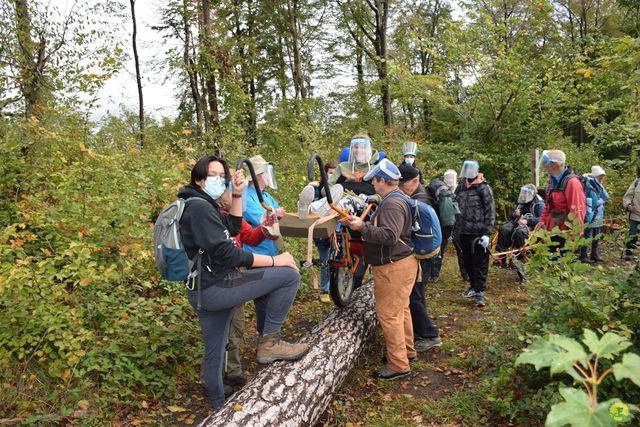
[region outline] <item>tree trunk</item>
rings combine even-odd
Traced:
[[[295,93],[296,99],[305,99],[306,97],[305,80],[302,67],[300,52],[300,44],[298,36],[297,23],[297,0],[287,0],[287,11],[289,20],[288,25],[292,40],[293,55],[294,69],[293,67],[294,74],[293,78],[294,82]]]
[[[384,127],[389,127],[392,123],[392,117],[390,91],[388,78],[387,45],[387,29],[389,10],[389,4],[388,0],[377,0],[374,10],[374,14],[376,19],[376,40],[378,45],[376,48],[379,58],[377,66],[381,88],[383,116]]]
[[[205,86],[208,103],[208,113],[205,117],[209,120],[210,129],[215,135],[219,132],[219,116],[217,94],[217,87],[214,64],[213,53],[211,14],[210,0],[202,0],[202,29],[203,35],[202,39],[201,53],[204,57],[203,63],[206,64],[204,76],[205,80]]]
[[[326,319],[316,326],[302,341],[310,343],[311,349],[305,357],[295,362],[277,362],[259,371],[252,381],[225,403],[221,409],[203,421],[202,426],[251,426],[255,425],[286,426],[314,425],[330,404],[332,397],[356,362],[367,342],[373,334],[377,325],[372,284],[367,284],[358,289],[355,293],[352,301],[347,308],[333,310]]]
[[[202,100],[198,88],[198,77],[194,65],[194,61],[190,55],[191,47],[190,17],[188,11],[189,0],[183,0],[183,11],[184,41],[184,51],[183,62],[188,75],[192,99],[194,103],[197,127],[197,135],[200,136],[203,131],[203,111]]]
[[[138,137],[139,141],[139,148],[144,148],[144,110],[143,95],[139,62],[136,39],[137,33],[137,29],[135,13],[135,0],[130,0],[131,12],[133,28],[132,35],[132,43],[136,73],[136,78],[139,101],[139,133]]]
[[[38,42],[34,42],[31,36],[32,23],[28,7],[28,1],[24,0],[15,0],[16,32],[17,39],[20,47],[19,69],[20,77],[20,89],[25,101],[25,117],[37,116],[38,111],[42,96],[41,91],[44,85],[44,70],[46,62],[46,58],[45,54],[46,44],[44,33],[40,33],[40,38]]]

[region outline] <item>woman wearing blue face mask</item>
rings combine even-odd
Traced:
[[[197,312],[204,342],[203,380],[209,396],[210,403],[215,410],[224,403],[222,371],[224,352],[235,307],[249,300],[256,300],[256,305],[266,313],[264,325],[258,342],[257,359],[259,363],[270,363],[277,360],[294,360],[303,356],[308,350],[308,344],[290,344],[280,339],[280,330],[296,295],[300,280],[296,262],[288,252],[275,256],[254,254],[239,247],[233,237],[241,231],[242,221],[242,195],[245,184],[243,171],[238,169],[231,178],[226,162],[214,156],[205,156],[196,163],[191,172],[191,183],[179,190],[178,197],[186,200],[196,198],[187,204],[180,221],[182,243],[190,259],[201,253],[199,275],[192,287],[188,287],[188,300]],[[232,199],[228,216],[220,213],[221,204],[219,199],[230,181],[232,185]]]
[[[412,141],[408,141],[403,144],[403,159],[402,163],[398,165],[398,167],[402,164],[406,164],[418,169],[419,173],[419,180],[420,184],[424,184],[422,174],[420,169],[416,166],[415,162],[417,154],[417,143]]]

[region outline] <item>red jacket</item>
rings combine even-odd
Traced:
[[[262,230],[260,226],[253,228],[243,217],[241,229],[240,233],[234,236],[239,247],[242,247],[244,243],[249,246],[256,246],[260,243],[265,239],[265,235]]]
[[[548,187],[544,210],[540,218],[540,222],[544,223],[547,230],[552,230],[554,226],[558,225],[563,230],[569,229],[565,222],[570,213],[576,217],[579,224],[584,224],[584,218],[586,211],[586,200],[584,191],[578,177],[573,177],[568,180],[564,194],[560,189],[556,189],[561,184],[554,179],[550,179]],[[561,176],[569,172],[565,171]]]

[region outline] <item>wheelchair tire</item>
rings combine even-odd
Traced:
[[[355,275],[350,276],[348,267],[340,266],[329,266],[330,287],[329,292],[331,298],[335,305],[339,307],[346,307],[351,299],[354,289]]]

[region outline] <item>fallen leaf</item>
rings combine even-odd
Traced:
[[[168,406],[167,409],[172,412],[185,412],[186,410],[186,409],[181,407],[175,406]]]
[[[80,400],[77,404],[78,408],[83,409],[81,410],[86,410],[88,409],[90,405],[88,401],[86,400]]]
[[[141,403],[141,407],[145,409],[148,409],[149,406],[147,402],[143,400]]]
[[[243,406],[241,404],[237,403],[234,406],[234,410],[235,412],[239,412],[243,410]]]

